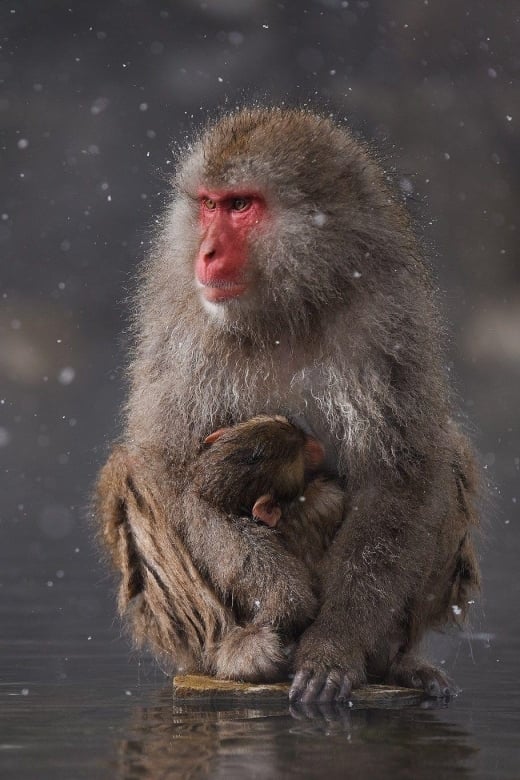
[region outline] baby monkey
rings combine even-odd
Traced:
[[[207,448],[201,455],[192,479],[198,496],[214,508],[229,515],[250,517],[258,523],[276,530],[277,539],[283,548],[305,564],[313,583],[313,590],[319,589],[318,566],[343,518],[344,508],[344,495],[335,482],[321,470],[325,457],[325,450],[321,443],[282,416],[260,415],[234,426],[220,429],[207,436],[204,442]]]
[[[306,485],[324,461],[325,453],[323,447],[319,441],[305,433],[282,416],[261,415],[232,427],[219,429],[206,437],[204,444],[212,447],[201,458],[197,472],[201,476],[194,478],[200,482],[198,489],[199,495],[213,505],[227,513],[252,516],[254,520],[272,528],[276,527],[282,515],[282,509],[297,498],[304,501],[304,490]]]

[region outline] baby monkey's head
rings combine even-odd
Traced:
[[[276,525],[282,513],[281,505],[292,501],[303,493],[308,475],[318,469],[324,458],[324,449],[318,441],[305,433],[285,417],[260,415],[235,426],[218,430],[208,436],[204,443],[207,448],[202,454],[198,464],[196,481],[199,494],[211,504],[229,513],[250,515],[272,527]]]

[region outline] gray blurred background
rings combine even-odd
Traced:
[[[520,630],[518,562],[520,549],[519,510],[520,501],[519,380],[520,371],[519,142],[520,6],[502,0],[314,0],[278,2],[274,0],[102,0],[54,2],[2,0],[0,7],[1,64],[0,345],[0,646],[18,648],[31,643],[56,648],[46,670],[62,680],[68,675],[59,642],[75,639],[127,653],[114,612],[113,585],[92,543],[87,510],[92,481],[118,428],[119,409],[124,393],[126,301],[165,196],[175,148],[215,112],[253,99],[308,103],[348,121],[358,135],[371,140],[409,202],[442,291],[450,330],[450,361],[462,412],[473,434],[492,484],[487,537],[482,549],[485,588],[483,606],[474,619],[477,631],[495,633],[506,639]]]

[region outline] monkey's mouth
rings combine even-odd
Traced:
[[[199,281],[198,284],[202,296],[208,301],[214,303],[222,302],[239,297],[245,293],[247,289],[247,284],[215,279],[204,283]]]

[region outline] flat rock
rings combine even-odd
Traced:
[[[290,686],[290,682],[284,682],[268,684],[255,684],[229,680],[224,680],[202,675],[181,675],[173,677],[173,689],[176,697],[188,699],[194,697],[228,698],[232,697],[251,698],[268,698],[282,700],[287,699]],[[350,698],[353,707],[373,707],[400,706],[417,704],[425,698],[424,692],[413,689],[383,685],[366,685],[352,691]]]

